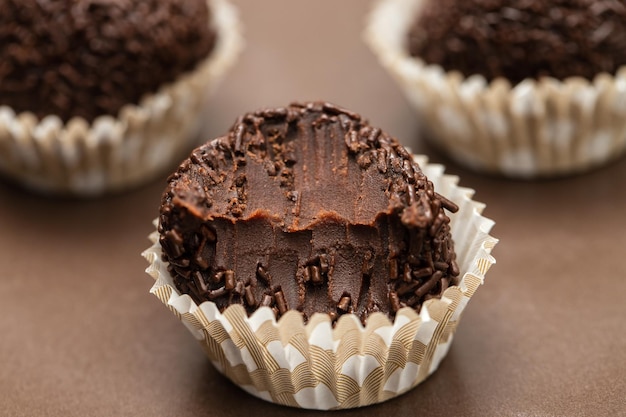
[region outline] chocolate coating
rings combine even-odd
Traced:
[[[423,8],[409,33],[409,49],[411,54],[421,58],[427,63],[440,65],[447,70],[456,70],[467,76],[480,73],[489,80],[502,76],[515,84],[526,78],[539,78],[547,75],[561,80],[571,76],[579,76],[589,79],[602,72],[613,74],[626,62],[626,5],[623,1],[606,0],[426,0]]]
[[[206,300],[214,301],[221,310],[235,303],[243,304],[250,313],[260,305],[272,307],[278,317],[290,309],[300,310],[306,319],[316,312],[328,313],[334,319],[344,313],[355,313],[364,323],[371,312],[380,311],[392,317],[399,308],[407,305],[419,309],[425,299],[440,295],[458,274],[449,224],[444,208],[455,211],[458,207],[438,194],[409,154],[396,140],[353,113],[330,104],[317,102],[255,112],[240,117],[227,135],[198,147],[169,179],[162,200],[159,222],[160,242],[176,287],[199,303]]]
[[[209,54],[215,42],[215,33],[209,26],[210,13],[205,0],[4,0],[0,0],[0,105],[8,105],[17,112],[30,111],[40,117],[55,114],[65,121],[77,115],[90,121],[102,114],[115,115],[123,105],[139,102],[144,94],[156,92],[161,85],[174,81],[180,74],[192,70],[198,62]]]

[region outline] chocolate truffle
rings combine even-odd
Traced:
[[[143,95],[155,92],[165,83],[173,82],[182,73],[193,70],[198,62],[208,56],[215,43],[215,32],[209,27],[210,11],[205,0],[59,0],[51,1],[29,0],[0,0],[0,105],[7,105],[17,112],[29,111],[41,118],[53,114],[66,121],[77,115],[89,121],[100,115],[116,115],[124,104],[138,104]]]
[[[214,301],[221,311],[233,304],[242,304],[250,314],[260,306],[270,306],[278,317],[288,310],[302,311],[305,321],[316,312],[329,314],[333,320],[345,313],[355,313],[364,323],[371,312],[381,311],[391,317],[403,306],[419,309],[424,300],[439,296],[449,285],[454,284],[459,273],[447,215],[443,210],[457,211],[456,205],[437,193],[407,150],[394,139],[356,114],[327,103],[315,102],[259,111],[241,116],[227,135],[198,147],[169,179],[162,200],[158,227],[163,254],[178,290],[191,296],[198,304],[207,300]]]
[[[409,48],[411,55],[419,57],[428,64],[438,64],[448,71],[457,70],[466,76],[481,74],[489,81],[502,76],[515,84],[527,78],[549,76],[562,80],[571,76],[579,76],[589,79],[602,72],[615,74],[619,67],[626,64],[626,8],[624,1],[604,0],[425,0],[420,13],[409,34]]]

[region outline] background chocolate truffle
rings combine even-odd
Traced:
[[[23,0],[0,0],[0,105],[7,105],[17,112],[30,111],[39,117],[55,114],[65,121],[78,115],[89,121],[102,114],[116,115],[121,106],[130,103],[137,104],[144,94],[155,92],[161,85],[174,81],[180,74],[193,69],[197,63],[209,54],[215,42],[215,32],[209,28],[210,14],[205,0],[57,0],[53,1]]]
[[[412,55],[419,57],[429,64],[439,64],[447,71],[457,70],[466,76],[481,74],[489,80],[502,76],[515,84],[526,78],[546,76],[562,79],[572,76],[579,76],[589,79],[602,72],[615,74],[619,67],[626,64],[626,4],[622,1],[602,0],[425,0],[419,16],[409,34],[409,48]]]
[[[221,310],[233,304],[242,304],[250,313],[260,306],[271,306],[278,316],[290,309],[303,311],[305,320],[317,312],[328,313],[334,319],[344,313],[355,313],[364,323],[370,313],[377,311],[393,316],[401,307],[408,306],[419,309],[423,300],[439,296],[459,275],[446,209],[456,211],[456,205],[438,194],[409,154],[396,140],[353,113],[325,103],[310,103],[246,114],[238,120],[227,135],[197,148],[170,178],[163,196],[159,222],[160,242],[176,287],[198,302],[214,301]]]

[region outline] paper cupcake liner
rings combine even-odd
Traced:
[[[91,125],[83,118],[73,118],[64,124],[59,117],[52,115],[40,120],[30,112],[17,114],[8,106],[0,106],[0,171],[27,187],[45,192],[79,195],[95,195],[134,186],[153,178],[188,151],[199,132],[208,94],[218,83],[235,61],[243,45],[243,40],[236,10],[227,0],[208,0],[217,36],[215,47],[204,61],[200,62],[194,70],[181,76],[174,82],[160,88],[158,92],[145,96],[138,105],[130,104],[123,107],[117,116],[99,116]]]
[[[342,315],[333,329],[328,314],[316,314],[304,325],[300,313],[290,310],[277,321],[270,308],[262,307],[249,317],[242,306],[233,305],[221,313],[213,302],[205,302],[198,306],[188,295],[181,295],[174,286],[166,262],[162,261],[157,231],[149,237],[154,244],[142,254],[151,265],[146,270],[156,281],[151,290],[186,326],[200,343],[217,369],[247,392],[270,402],[295,407],[326,410],[359,407],[387,400],[403,393],[420,383],[435,370],[447,352],[463,310],[495,260],[489,253],[498,241],[488,234],[494,222],[480,215],[485,205],[472,200],[473,190],[456,186],[459,178],[443,174],[444,168],[440,165],[428,165],[426,157],[420,156],[415,159],[438,191],[459,205],[460,210],[451,216],[451,228],[462,278],[459,285],[448,287],[442,298],[425,301],[419,313],[408,307],[400,310],[392,322],[380,312],[369,316],[365,328],[354,314]]]
[[[580,172],[602,165],[622,155],[626,147],[626,68],[621,68],[615,76],[603,73],[591,80],[575,77],[561,81],[551,78],[537,80],[527,79],[514,86],[502,78],[489,82],[481,75],[466,77],[455,71],[447,72],[439,65],[427,65],[421,59],[408,55],[408,31],[418,14],[423,0],[380,0],[370,14],[364,35],[366,41],[383,65],[397,81],[416,111],[418,118],[428,137],[454,159],[471,168],[512,177],[551,177]]]

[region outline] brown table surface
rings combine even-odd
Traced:
[[[418,138],[418,126],[404,97],[361,40],[364,17],[370,4],[362,0],[293,2],[286,0],[237,0],[246,29],[247,47],[235,68],[212,97],[205,139],[225,133],[238,114],[261,107],[284,105],[293,100],[324,99],[357,111],[422,153],[446,165],[448,172],[461,176],[461,185],[477,189],[476,199],[487,204],[486,214],[497,222],[492,234],[502,240],[493,252],[498,262],[466,311],[451,350],[438,371],[421,386],[387,403],[346,412],[342,415],[376,416],[409,415],[488,416],[626,416],[626,213],[626,158],[592,173],[566,179],[536,182],[512,181],[470,173],[436,153]],[[167,416],[314,415],[313,411],[302,411],[269,404],[244,393],[215,371],[192,336],[148,291],[153,281],[144,271],[146,263],[139,253],[146,248],[164,185],[164,176],[145,186],[125,193],[87,201],[49,198],[31,194],[0,181],[0,416]]]

